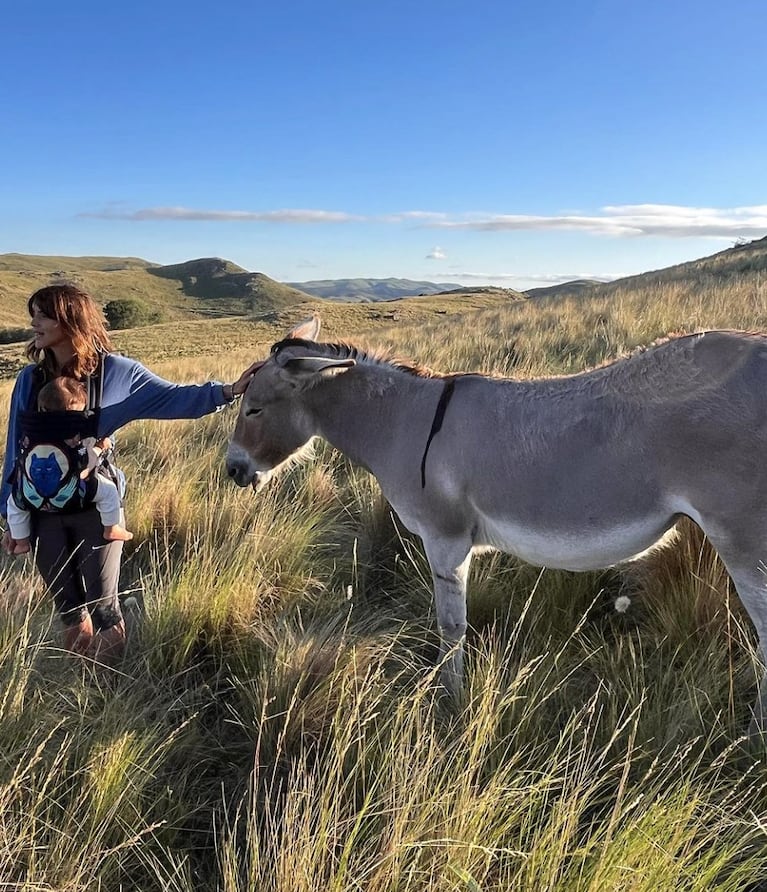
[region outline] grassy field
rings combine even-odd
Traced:
[[[327,447],[257,496],[228,482],[221,463],[235,413],[227,411],[197,422],[132,423],[118,437],[119,456],[129,478],[128,525],[136,534],[124,561],[123,589],[144,603],[144,614],[130,613],[131,648],[124,664],[108,672],[62,654],[49,600],[27,561],[0,560],[0,890],[226,892],[579,890],[641,892],[767,889],[767,772],[765,753],[742,740],[757,679],[753,633],[719,562],[693,529],[685,527],[676,545],[636,566],[587,575],[542,570],[498,554],[475,559],[470,584],[469,673],[462,702],[454,706],[437,697],[433,681],[437,639],[423,552],[384,504],[374,480]],[[612,289],[609,294],[508,303],[495,299],[321,307],[328,339],[382,347],[443,371],[474,370],[521,377],[578,372],[670,332],[712,327],[767,329],[767,287],[759,270],[716,282],[669,282]],[[288,328],[287,318],[189,323],[175,327],[117,333],[118,346],[175,380],[230,379]],[[6,417],[11,382],[0,384],[0,417]],[[9,375],[20,357],[5,347],[0,356]],[[627,611],[615,611],[617,597],[629,599]]]
[[[242,316],[213,320],[183,320],[140,328],[111,332],[116,349],[154,366],[172,360],[191,358],[198,360],[189,368],[201,378],[219,368],[222,357],[236,356],[243,362],[260,355],[295,322],[318,313],[325,321],[328,330],[359,335],[375,339],[379,332],[400,328],[417,327],[423,324],[449,322],[452,317],[462,318],[471,310],[505,308],[510,302],[504,292],[480,293],[406,299],[376,304],[342,303],[318,299],[303,301],[286,310],[257,317]],[[0,379],[13,379],[26,362],[24,340],[14,344],[0,345]]]

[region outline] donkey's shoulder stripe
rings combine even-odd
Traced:
[[[441,429],[447,407],[454,392],[456,377],[450,377],[446,379],[436,410],[421,462],[421,481],[422,489],[425,488],[425,469],[428,452],[432,441],[434,437]]]

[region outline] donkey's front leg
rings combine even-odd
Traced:
[[[463,679],[463,647],[467,625],[466,596],[467,578],[472,554],[470,542],[435,538],[424,540],[426,554],[432,571],[435,605],[440,636],[440,680],[450,694],[457,695],[460,691]]]

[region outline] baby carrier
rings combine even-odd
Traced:
[[[88,451],[82,442],[87,438],[96,438],[103,388],[103,361],[96,372],[86,380],[87,403],[84,411],[54,411],[40,412],[35,408],[20,412],[20,435],[16,462],[12,479],[12,495],[18,507],[27,510],[67,513],[82,510],[93,503],[97,487],[96,471],[106,472],[117,482],[117,469],[112,467],[106,452],[99,455],[99,465],[83,478],[80,473],[88,467]],[[32,403],[36,405],[38,391],[43,382],[38,371],[38,380],[32,390]]]

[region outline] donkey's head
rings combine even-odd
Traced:
[[[319,378],[335,374],[354,365],[354,359],[322,355],[322,346],[314,342],[320,331],[320,321],[316,316],[292,330],[285,339],[274,345],[269,358],[253,377],[243,397],[236,425],[228,448],[226,460],[228,475],[240,486],[252,485],[255,491],[260,490],[270,479],[275,470],[300,454],[316,434],[316,422],[302,398],[306,390],[316,385]]]

